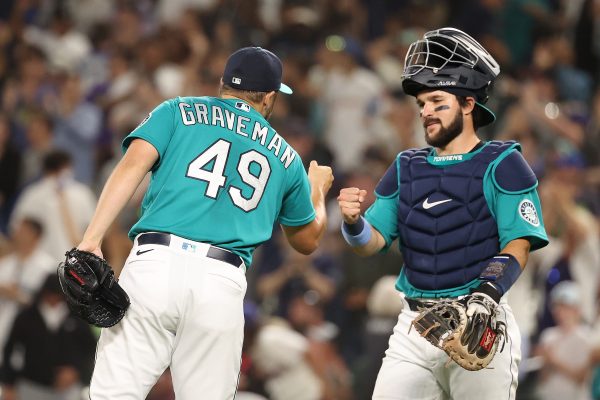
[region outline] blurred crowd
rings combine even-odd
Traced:
[[[487,105],[499,116],[496,123],[480,131],[481,139],[519,140],[524,156],[537,174],[545,224],[552,243],[531,256],[527,268],[508,295],[523,337],[523,358],[518,399],[600,399],[600,320],[598,316],[600,275],[600,0],[1,0],[0,5],[0,366],[1,400],[77,400],[83,397],[92,372],[97,332],[71,316],[63,300],[54,272],[65,251],[78,244],[92,215],[101,188],[121,154],[120,142],[158,104],[170,97],[216,95],[226,57],[239,47],[254,45],[271,49],[284,61],[284,81],[295,90],[292,96],[279,96],[270,123],[296,149],[306,163],[313,159],[333,167],[336,180],[331,191],[330,228],[321,248],[312,256],[301,256],[283,244],[279,229],[274,227],[273,239],[257,250],[255,261],[248,272],[249,288],[245,307],[246,331],[238,396],[239,400],[368,400],[401,304],[393,282],[403,263],[398,249],[363,260],[350,252],[339,233],[340,217],[335,199],[340,187],[355,186],[370,191],[365,208],[373,202],[373,187],[399,151],[425,145],[415,101],[402,92],[400,79],[406,48],[426,31],[445,26],[458,27],[478,39],[503,67]],[[145,187],[141,187],[102,243],[105,257],[119,270],[132,247],[126,233],[137,217]],[[148,396],[150,400],[174,399],[168,370]]]

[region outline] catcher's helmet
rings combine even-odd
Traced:
[[[406,55],[402,79],[402,85],[405,93],[415,96],[421,91],[431,89],[440,89],[461,96],[470,96],[475,97],[477,106],[481,109],[481,116],[480,125],[487,125],[495,120],[494,113],[483,105],[488,99],[487,90],[492,81],[499,75],[500,68],[497,62],[477,41],[467,34],[457,29],[447,27],[425,33],[422,39],[412,43]]]

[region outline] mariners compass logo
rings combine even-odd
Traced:
[[[540,225],[540,221],[535,207],[532,201],[526,199],[520,202],[519,207],[519,215],[526,221],[532,225],[536,227]]]

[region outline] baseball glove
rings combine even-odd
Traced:
[[[423,308],[418,316],[413,320],[412,324],[421,336],[437,347],[445,351],[452,360],[465,369],[472,371],[476,371],[487,367],[492,360],[501,341],[504,345],[505,333],[505,323],[496,320],[496,311],[497,305],[489,296],[478,294],[472,294],[461,300],[437,301],[430,307]]]
[[[121,320],[130,304],[129,297],[119,284],[110,265],[103,259],[92,253],[74,248],[66,253],[66,261],[60,263],[57,271],[60,283],[70,309],[78,316],[91,324],[101,327],[111,327]]]

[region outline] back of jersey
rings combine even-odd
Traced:
[[[269,239],[275,222],[290,226],[299,226],[311,222],[315,216],[310,196],[310,186],[301,159],[282,137],[273,130],[263,116],[242,100],[207,97],[188,97],[168,100],[157,107],[122,143],[125,150],[136,137],[153,144],[159,154],[159,162],[153,167],[151,181],[143,201],[141,218],[130,230],[131,239],[141,232],[157,231],[171,233],[182,237],[215,245],[233,251],[244,259],[246,265],[250,265],[253,250],[261,243]]]

